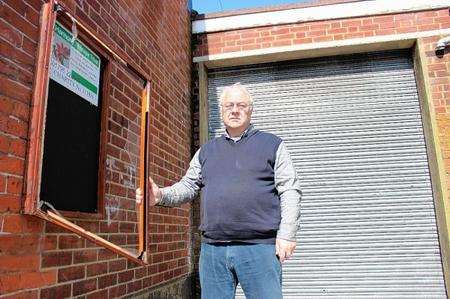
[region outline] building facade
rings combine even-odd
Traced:
[[[129,250],[135,249],[138,243],[134,188],[138,186],[137,179],[141,94],[143,78],[149,82],[151,102],[149,112],[152,117],[148,124],[152,144],[148,156],[150,172],[159,184],[168,185],[183,175],[191,156],[191,136],[192,132],[190,86],[191,78],[190,12],[188,1],[50,1],[55,6],[45,13],[44,7],[49,1],[1,1],[1,28],[0,113],[1,117],[0,150],[0,298],[111,298],[115,297],[160,296],[186,298],[190,296],[191,261],[190,256],[190,206],[171,209],[159,207],[150,209],[147,215],[147,263],[142,266],[98,244],[38,217],[25,214],[25,200],[35,178],[30,176],[30,161],[35,159],[44,173],[47,162],[61,155],[58,175],[48,183],[48,187],[66,186],[63,201],[83,187],[81,183],[88,172],[74,178],[69,187],[58,176],[65,177],[75,164],[89,164],[84,156],[76,158],[70,154],[71,149],[57,149],[53,152],[45,145],[43,160],[30,156],[31,144],[39,139],[32,137],[35,129],[32,124],[35,108],[44,97],[36,96],[36,87],[46,68],[39,53],[46,51],[41,41],[46,29],[41,31],[49,14],[55,15],[62,31],[55,32],[53,41],[58,48],[52,52],[62,65],[66,65],[67,52],[75,53],[74,48],[65,47],[71,40],[62,41],[68,35],[77,37],[89,50],[80,54],[92,53],[101,60],[100,85],[84,84],[91,88],[100,87],[101,105],[87,105],[101,110],[101,134],[99,167],[92,172],[99,180],[98,201],[91,212],[83,213],[84,204],[70,208],[71,214],[63,211],[53,204],[64,218],[79,227],[119,247]],[[66,126],[76,111],[68,106],[74,94],[49,85],[49,93],[45,137],[51,139],[53,128],[63,128],[62,134],[52,139],[57,143],[89,121],[83,114],[75,117],[75,127]],[[54,100],[64,100],[55,116],[65,113],[62,117],[53,119],[51,109],[56,108]],[[41,184],[40,202],[48,201],[46,194]],[[87,138],[90,131],[78,137]],[[80,196],[72,201],[82,203]],[[88,103],[75,97],[75,101]],[[55,119],[55,126],[49,125]]]
[[[302,187],[301,224],[297,237],[298,245],[293,258],[283,265],[283,291],[286,298],[336,297],[343,298],[447,298],[449,285],[449,227],[450,213],[449,122],[450,74],[448,49],[441,53],[435,49],[450,35],[449,5],[447,1],[317,1],[313,3],[213,14],[199,17],[193,23],[193,33],[197,43],[193,59],[198,69],[200,138],[202,142],[223,133],[218,107],[218,98],[224,86],[239,82],[249,89],[254,98],[253,122],[257,127],[275,133],[284,139],[299,174]]]
[[[283,286],[286,298],[341,297],[418,298],[445,298],[449,295],[450,251],[450,49],[435,50],[450,34],[449,1],[437,1],[331,0],[197,16],[191,25],[189,1],[124,1],[68,0],[56,1],[6,0],[1,2],[0,118],[0,298],[111,298],[115,297],[168,298],[199,298],[198,269],[200,207],[198,201],[176,208],[148,207],[143,215],[133,193],[148,173],[162,186],[170,185],[182,177],[196,148],[206,140],[223,133],[216,100],[224,86],[241,81],[255,98],[253,121],[257,127],[275,133],[285,140],[301,178],[303,192],[301,224],[295,256],[283,266]],[[55,67],[70,69],[72,85],[65,85]],[[96,91],[97,99],[86,97],[80,90]],[[144,108],[145,98],[149,103],[147,115]]]

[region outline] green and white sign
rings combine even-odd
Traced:
[[[52,52],[50,64],[50,78],[67,88],[96,106],[98,106],[100,71],[100,57],[87,47],[87,46],[77,39],[73,40],[73,35],[58,22],[54,26],[54,35],[52,43]]]

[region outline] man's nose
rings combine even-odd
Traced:
[[[234,113],[239,113],[240,109],[239,111],[238,105],[233,105],[232,110],[230,110]]]

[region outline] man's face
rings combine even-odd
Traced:
[[[250,99],[242,91],[238,90],[231,90],[223,100],[220,108],[221,112],[222,119],[229,133],[241,133],[247,128],[250,123],[252,112],[252,107],[250,104]]]

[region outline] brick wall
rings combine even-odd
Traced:
[[[294,24],[225,31],[198,35],[197,39],[199,44],[194,52],[194,56],[199,56],[241,51],[260,49],[282,46],[298,45],[311,43],[377,36],[443,29],[450,28],[450,18],[448,9],[443,9],[439,10],[367,17],[310,22]]]
[[[194,37],[196,44],[193,53],[194,57],[251,50],[308,44],[331,41],[335,41],[369,37],[445,29],[450,28],[450,9],[435,10],[364,17],[321,21],[272,26],[268,26],[199,34]],[[425,52],[431,95],[431,99],[436,116],[439,140],[441,148],[441,156],[444,161],[446,176],[446,187],[450,197],[450,52],[442,58],[437,58],[434,51],[437,41],[444,36],[434,36],[420,39],[425,45]]]
[[[23,197],[29,118],[39,23],[39,13],[43,0],[4,0],[0,5],[0,127],[0,298],[59,298],[73,296],[82,298],[113,297],[140,294],[166,282],[184,280],[191,271],[190,248],[190,214],[188,205],[178,208],[152,208],[149,215],[150,230],[149,237],[150,266],[140,267],[109,251],[34,217],[20,214]],[[74,14],[113,48],[122,51],[151,78],[151,97],[150,120],[151,147],[150,170],[158,185],[170,185],[183,175],[191,157],[191,143],[192,129],[190,91],[191,62],[190,51],[190,26],[186,0],[162,1],[112,1],[78,0]],[[120,64],[112,62],[110,101],[108,108],[107,157],[105,176],[105,208],[111,207],[108,219],[71,219],[77,224],[123,246],[137,247],[136,216],[133,203],[134,192],[127,169],[136,164],[139,104],[140,100],[139,79]],[[125,155],[124,147],[130,155]]]
[[[429,82],[429,89],[431,93],[431,99],[435,112],[442,157],[443,157],[447,179],[446,184],[449,196],[450,196],[450,56],[448,52],[441,58],[436,57],[434,50],[439,39],[445,36],[436,36],[422,39],[424,46]]]

